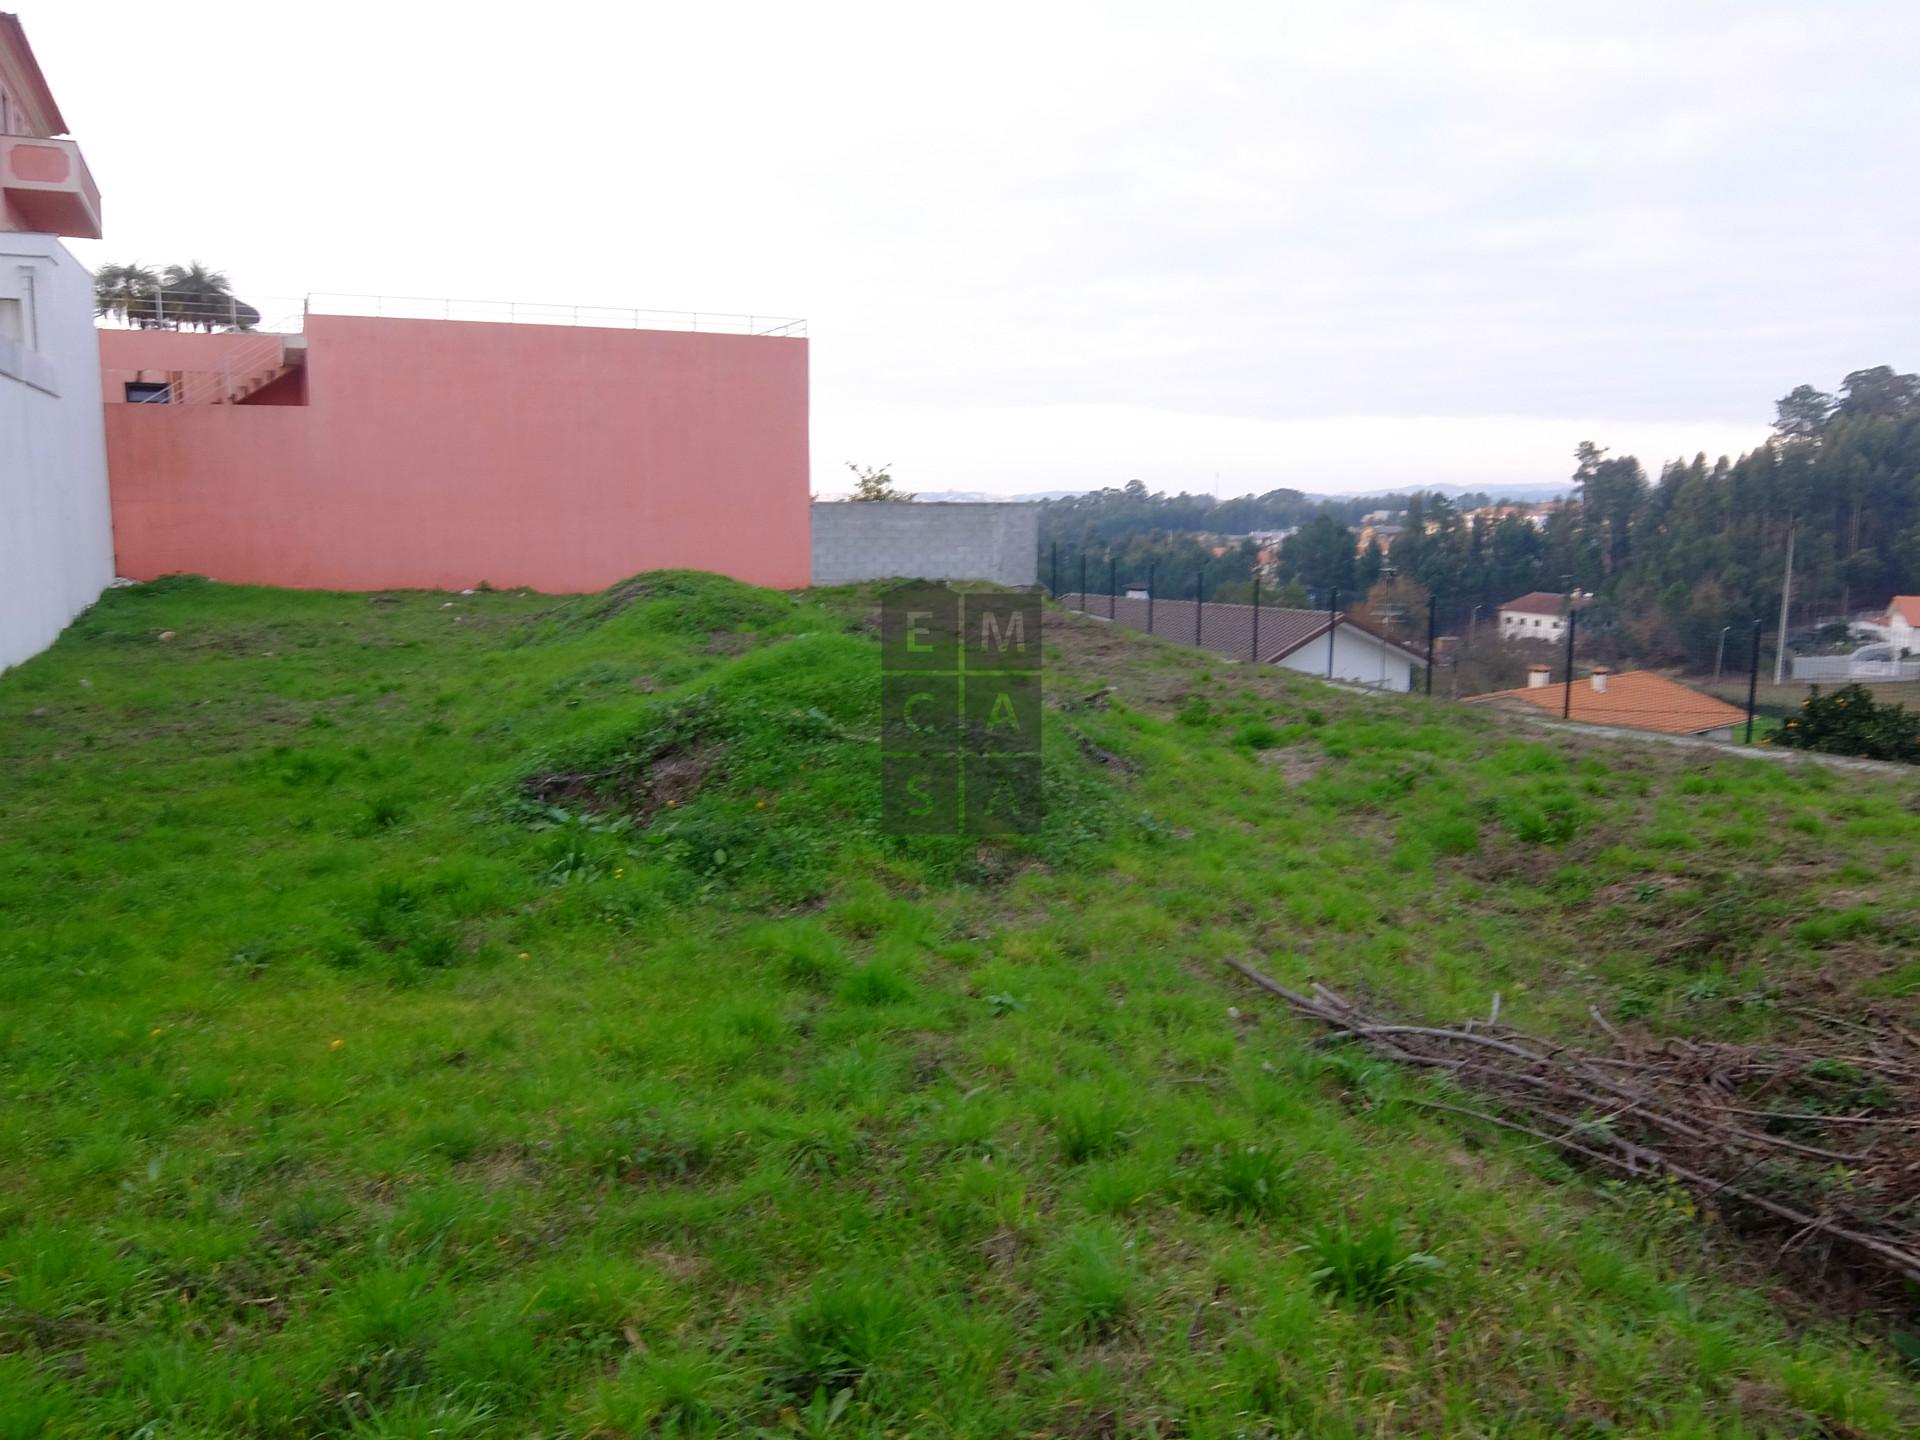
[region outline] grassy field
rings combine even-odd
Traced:
[[[571,603],[513,594],[334,596],[167,582],[112,592],[50,651],[0,681],[0,1436],[153,1436],[1889,1436],[1915,1433],[1920,1407],[1880,1319],[1845,1321],[1662,1187],[1600,1182],[1525,1144],[1419,1108],[1416,1078],[1321,1045],[1222,968],[1239,956],[1294,984],[1314,976],[1415,1017],[1502,1013],[1533,1028],[1591,1037],[1588,1008],[1650,1035],[1792,1036],[1809,1004],[1920,1019],[1920,810],[1914,781],[1544,733],[1498,715],[1259,673],[1088,620],[1050,615],[1050,694],[1113,696],[1049,715],[1046,831],[1013,844],[886,837],[875,792],[878,660],[868,594],[782,595],[671,573]]]

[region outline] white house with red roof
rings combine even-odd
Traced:
[[[1552,642],[1564,640],[1566,634],[1569,596],[1561,593],[1534,591],[1516,598],[1499,607],[1499,633],[1502,640],[1539,640]],[[1571,598],[1574,607],[1583,608],[1591,597],[1577,593]]]
[[[1920,653],[1920,595],[1898,595],[1890,601],[1885,621],[1885,637],[1894,646],[1896,656],[1906,652]]]

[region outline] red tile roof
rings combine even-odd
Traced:
[[[1515,611],[1520,613],[1559,616],[1566,612],[1566,596],[1558,593],[1536,591],[1523,595],[1500,606],[1500,611]]]
[[[1920,626],[1920,595],[1902,595],[1893,597],[1889,607],[1889,616],[1890,620],[1896,614],[1905,620],[1909,625]]]
[[[1572,686],[1569,718],[1585,723],[1610,725],[1673,734],[1696,734],[1729,726],[1745,721],[1745,711],[1650,671],[1631,671],[1608,676],[1606,691],[1595,690],[1591,678],[1577,678]],[[1521,703],[1558,717],[1568,696],[1563,681],[1537,687],[1524,687],[1468,697],[1468,703]]]

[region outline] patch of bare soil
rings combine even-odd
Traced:
[[[560,621],[567,630],[592,627],[611,618],[637,602],[651,597],[654,592],[653,577],[641,576],[624,581],[597,595],[571,597],[557,604],[510,623],[529,627],[548,621]]]
[[[1221,662],[1219,658],[1194,651],[1192,666],[1167,668],[1154,663],[1163,652],[1141,632],[1078,612],[1049,608],[1044,619],[1045,646],[1056,653],[1049,658],[1049,689],[1072,690],[1074,699],[1099,689],[1133,708],[1156,714],[1170,714],[1191,691],[1191,670]]]
[[[722,748],[713,744],[697,743],[664,751],[649,760],[591,772],[553,772],[531,778],[523,787],[525,795],[542,803],[604,815],[624,815],[642,825],[659,810],[683,804],[699,793],[720,759]]]
[[[1274,749],[1262,750],[1257,753],[1257,762],[1263,767],[1277,771],[1289,786],[1297,786],[1312,778],[1328,763],[1324,753],[1301,744],[1296,744]]]

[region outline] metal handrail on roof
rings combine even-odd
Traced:
[[[440,320],[803,338],[807,332],[805,319],[719,312],[693,312],[569,304],[314,292],[302,297],[233,297],[217,301],[168,300],[163,293],[156,295],[152,312],[136,316],[101,315],[95,321],[102,328],[205,328],[221,330],[265,330],[263,323],[243,319],[246,311],[288,315],[273,327],[279,333],[299,333],[307,315]]]
[[[805,319],[721,312],[697,312],[541,302],[481,300],[427,297],[317,293],[306,296],[306,313],[313,314],[558,325],[598,328],[637,329],[768,336],[805,337]]]

